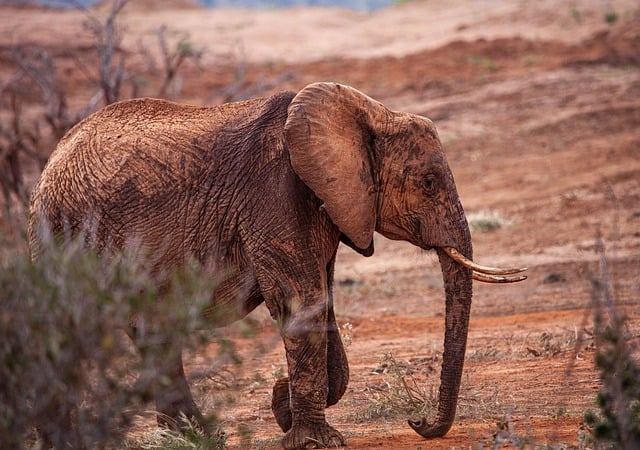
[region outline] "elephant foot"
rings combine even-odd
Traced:
[[[283,448],[287,450],[318,448],[332,448],[346,446],[346,441],[342,434],[331,426],[325,422],[310,424],[296,424],[286,433],[283,439]]]
[[[159,426],[171,429],[175,431],[179,431],[195,427],[204,431],[208,431],[208,422],[204,417],[189,394],[188,397],[179,400],[169,401],[161,399],[157,400],[156,404],[157,412],[157,422]]]
[[[285,433],[291,429],[292,423],[292,415],[290,407],[289,387],[288,378],[284,377],[277,380],[273,387],[272,400],[272,411],[274,414],[276,421],[282,430]]]

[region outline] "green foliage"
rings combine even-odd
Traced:
[[[619,16],[617,12],[613,10],[607,10],[603,15],[603,19],[607,24],[612,25],[618,20]]]
[[[490,72],[495,72],[498,68],[495,63],[490,57],[482,56],[478,57],[476,56],[472,56],[468,58],[468,62],[473,65],[476,65],[485,69]]]
[[[571,6],[570,10],[573,20],[577,23],[581,23],[582,19],[582,14],[580,10],[574,5],[575,6]]]
[[[640,368],[630,352],[624,333],[623,323],[614,323],[604,325],[598,329],[599,347],[595,360],[603,385],[598,394],[596,400],[599,412],[587,411],[584,416],[584,420],[596,442],[605,443],[617,443],[622,448],[637,448],[640,443]]]
[[[393,5],[398,6],[408,3],[413,0],[393,0]]]
[[[610,448],[633,449],[640,448],[640,368],[633,355],[633,350],[625,324],[625,320],[614,305],[610,279],[605,256],[603,242],[599,238],[596,247],[600,255],[601,278],[592,280],[592,297],[594,308],[595,327],[594,332],[597,350],[595,361],[603,384],[595,400],[599,411],[587,411],[584,415],[584,421],[597,448]]]
[[[170,287],[159,287],[140,258],[133,253],[105,256],[86,251],[81,239],[58,245],[51,239],[44,239],[43,250],[37,261],[32,261],[24,250],[3,250],[0,267],[0,440],[6,448],[22,449],[36,428],[47,445],[56,447],[87,448],[115,447],[121,443],[134,411],[150,398],[152,376],[142,377],[135,383],[131,376],[138,373],[153,374],[155,370],[151,357],[139,357],[123,330],[130,329],[131,319],[137,316],[137,327],[144,326],[147,339],[162,339],[166,356],[179,349],[171,343],[197,344],[202,336],[197,330],[202,328],[203,309],[208,303],[214,286],[199,274],[200,269],[195,263],[173,274]]]
[[[176,53],[181,56],[186,57],[195,55],[197,52],[194,47],[193,42],[185,38],[178,40],[176,47]]]

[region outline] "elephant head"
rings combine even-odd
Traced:
[[[472,262],[472,248],[470,232],[454,181],[434,125],[430,120],[416,115],[391,111],[380,103],[352,88],[332,83],[315,83],[301,90],[289,105],[285,136],[293,169],[301,179],[323,203],[322,207],[351,244],[363,253],[372,248],[374,230],[391,239],[407,241],[424,250],[436,250],[441,265],[445,287],[446,309],[444,348],[437,416],[433,424],[424,419],[409,422],[412,428],[425,438],[442,436],[449,430],[454,420],[464,360],[472,294],[472,278],[487,282],[508,282],[524,280],[524,276],[508,276],[526,269],[497,269],[478,265]]]

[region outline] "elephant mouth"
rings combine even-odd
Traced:
[[[489,283],[510,283],[522,281],[527,279],[527,275],[517,275],[529,269],[525,268],[499,268],[486,266],[476,263],[462,255],[458,250],[453,247],[446,246],[441,248],[449,257],[457,263],[466,268],[472,270],[473,278],[478,281]]]

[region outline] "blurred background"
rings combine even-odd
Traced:
[[[626,320],[623,337],[637,357],[640,322],[640,10],[637,0],[552,0],[268,1],[121,0],[100,2],[34,2],[2,0],[0,6],[0,259],[7,274],[12,262],[25,257],[24,234],[29,193],[55,144],[77,121],[112,102],[147,95],[200,105],[215,105],[304,87],[313,81],[335,81],[352,85],[390,107],[430,117],[437,125],[473,233],[476,261],[505,266],[528,265],[530,279],[512,286],[476,285],[464,383],[458,421],[445,442],[429,444],[429,449],[476,444],[493,448],[525,442],[589,449],[590,429],[584,418],[605,383],[595,362],[599,298],[617,306]],[[333,424],[348,431],[352,448],[414,448],[422,444],[406,425],[405,416],[416,396],[423,406],[436,388],[443,329],[442,283],[436,258],[405,244],[376,237],[376,255],[367,259],[341,248],[338,256],[335,292],[337,316],[349,345],[352,381],[344,401],[327,411]],[[247,321],[223,333],[232,337],[244,364],[233,376],[212,383],[213,374],[228,373],[214,364],[220,343],[214,343],[185,359],[200,404],[209,411],[219,408],[230,447],[276,448],[281,435],[269,410],[272,381],[284,363],[279,339],[265,309],[259,308]],[[432,387],[417,393],[404,390],[410,378]],[[144,434],[153,428],[148,419],[136,425]],[[12,333],[5,319],[2,332]]]

